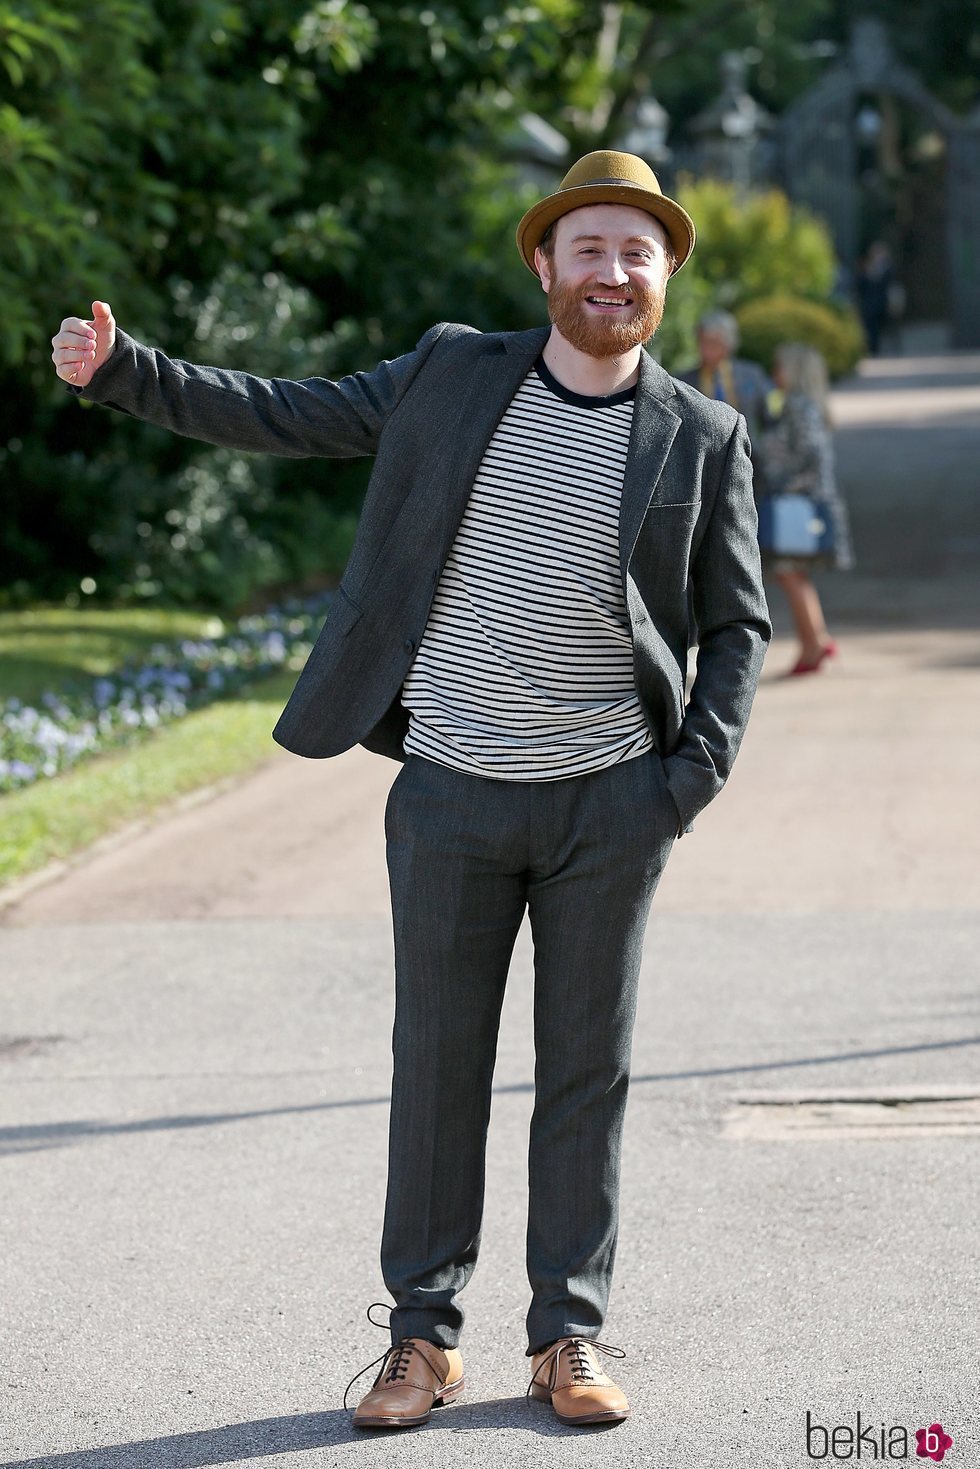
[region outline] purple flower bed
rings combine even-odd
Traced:
[[[215,638],[198,638],[152,647],[146,661],[126,663],[109,677],[96,678],[83,685],[41,695],[37,708],[12,698],[0,703],[0,792],[18,790],[68,769],[87,756],[129,743],[147,732],[234,693],[250,682],[287,666],[301,668],[333,600],[332,594],[240,619],[232,631]]]

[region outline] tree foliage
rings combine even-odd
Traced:
[[[295,464],[218,453],[104,411],[80,407],[51,373],[50,338],[65,314],[87,315],[93,298],[109,300],[122,327],[178,356],[271,374],[337,376],[407,349],[435,319],[464,319],[486,330],[545,320],[542,294],[513,248],[515,220],[553,179],[523,158],[519,120],[528,111],[548,119],[568,138],[572,154],[620,140],[639,97],[652,90],[680,125],[717,92],[720,52],[735,46],[754,58],[753,88],[776,111],[827,64],[816,41],[843,43],[850,14],[839,0],[652,0],[230,0],[0,0],[0,284],[6,308],[0,343],[0,546],[7,590],[60,596],[91,576],[104,592],[239,604],[253,592],[340,569],[365,478],[363,466],[316,460]],[[721,193],[701,184],[690,198],[700,226],[699,251],[670,288],[662,351],[674,363],[703,306],[785,288],[825,290],[828,267],[814,229],[770,196],[738,216]],[[976,36],[955,9],[976,11],[976,0],[935,0],[959,39],[958,52],[916,0],[894,0],[896,45],[948,99],[962,100],[975,65]]]
[[[855,310],[786,294],[753,298],[736,310],[743,354],[772,370],[778,347],[785,343],[803,343],[816,349],[824,359],[831,379],[840,377],[851,371],[866,350],[865,335]]]
[[[435,4],[431,7],[340,0],[80,0],[69,15],[49,0],[0,0],[0,64],[6,77],[0,112],[0,215],[13,224],[0,235],[0,285],[8,304],[7,329],[0,337],[0,473],[5,481],[0,528],[9,584],[56,595],[87,574],[104,590],[237,600],[245,584],[270,585],[307,574],[318,537],[325,543],[324,566],[335,572],[364,477],[362,469],[315,462],[300,468],[215,453],[110,415],[79,408],[50,371],[50,337],[66,314],[88,315],[93,297],[110,300],[121,326],[177,355],[247,367],[264,375],[338,374],[408,348],[433,319],[467,315],[485,300],[484,324],[526,310],[531,286],[510,243],[510,285],[494,281],[472,251],[470,211],[482,189],[506,198],[507,167],[489,158],[488,138],[513,115],[516,99],[502,97],[497,78],[501,53],[513,59],[514,77],[529,79],[554,28],[553,5]],[[201,477],[212,485],[207,523],[193,531],[168,527],[199,491]]]

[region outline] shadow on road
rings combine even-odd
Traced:
[[[165,1116],[118,1123],[92,1121],[86,1119],[0,1128],[0,1154],[33,1152],[91,1138],[195,1128],[281,1116],[290,1116],[346,1109],[390,1105],[390,1092],[382,1095],[236,1112]],[[768,1073],[794,1068],[961,1049],[980,1045],[980,1034],[953,1040],[863,1050],[781,1060],[636,1075],[631,1078],[630,1086]],[[493,1087],[493,1096],[534,1093],[533,1081]]]
[[[544,1438],[581,1438],[608,1433],[620,1425],[602,1424],[579,1427],[565,1426],[555,1417],[549,1405],[522,1396],[456,1404],[436,1411],[428,1422],[412,1430],[407,1439],[405,1430],[354,1430],[351,1425],[351,1410],[338,1410],[258,1420],[199,1431],[2,1463],[0,1469],[137,1469],[204,1469],[209,1466],[345,1444],[361,1444],[398,1438],[405,1444],[451,1425],[452,1433],[518,1427]],[[420,1446],[418,1458],[425,1459],[425,1450]]]

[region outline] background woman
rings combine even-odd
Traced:
[[[828,632],[819,596],[811,580],[811,572],[818,569],[851,569],[854,564],[847,510],[837,487],[828,402],[828,383],[825,363],[818,351],[799,343],[786,343],[777,348],[773,371],[774,382],[785,395],[783,411],[777,423],[759,437],[756,454],[760,472],[762,494],[805,494],[827,506],[833,529],[833,549],[824,555],[804,557],[781,556],[763,550],[763,564],[786,594],[800,644],[799,658],[789,671],[792,676],[815,672],[839,651]]]

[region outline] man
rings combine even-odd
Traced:
[[[726,311],[717,310],[705,314],[698,323],[697,338],[699,357],[698,367],[679,375],[679,379],[696,387],[707,396],[728,403],[746,418],[749,434],[753,441],[760,430],[772,423],[775,388],[761,366],[751,361],[734,357],[739,341],[739,328],[735,317]]]
[[[856,284],[856,292],[859,312],[866,336],[869,355],[879,356],[882,334],[893,311],[900,316],[904,293],[897,283],[890,249],[885,242],[878,240],[871,243],[859,262]]]
[[[724,784],[742,737],[771,629],[762,589],[745,420],[670,378],[642,348],[661,320],[667,280],[694,248],[694,226],[641,159],[614,151],[588,154],[520,222],[517,245],[547,294],[552,328],[488,334],[445,322],[429,330],[411,353],[338,382],[269,380],[171,361],[116,330],[107,304],[94,303],[92,322],[68,318],[52,342],[58,373],[89,397],[206,441],[293,456],[377,454],[355,541],[329,618],[274,733],[278,741],[303,756],[331,757],[358,743],[402,762],[384,813],[397,962],[388,1187],[381,1255],[385,1284],[396,1302],[389,1321],[392,1344],[353,1419],[360,1428],[411,1426],[463,1391],[460,1291],[473,1273],[481,1237],[485,1148],[498,1020],[514,941],[527,908],[535,946],[535,1104],[530,1133],[527,1268],[533,1294],[526,1325],[533,1392],[569,1424],[621,1421],[630,1405],[602,1367],[603,1354],[624,1355],[600,1343],[616,1247],[620,1150],[641,949],[650,903],[673,843]],[[697,638],[697,675],[685,705],[686,653]]]

